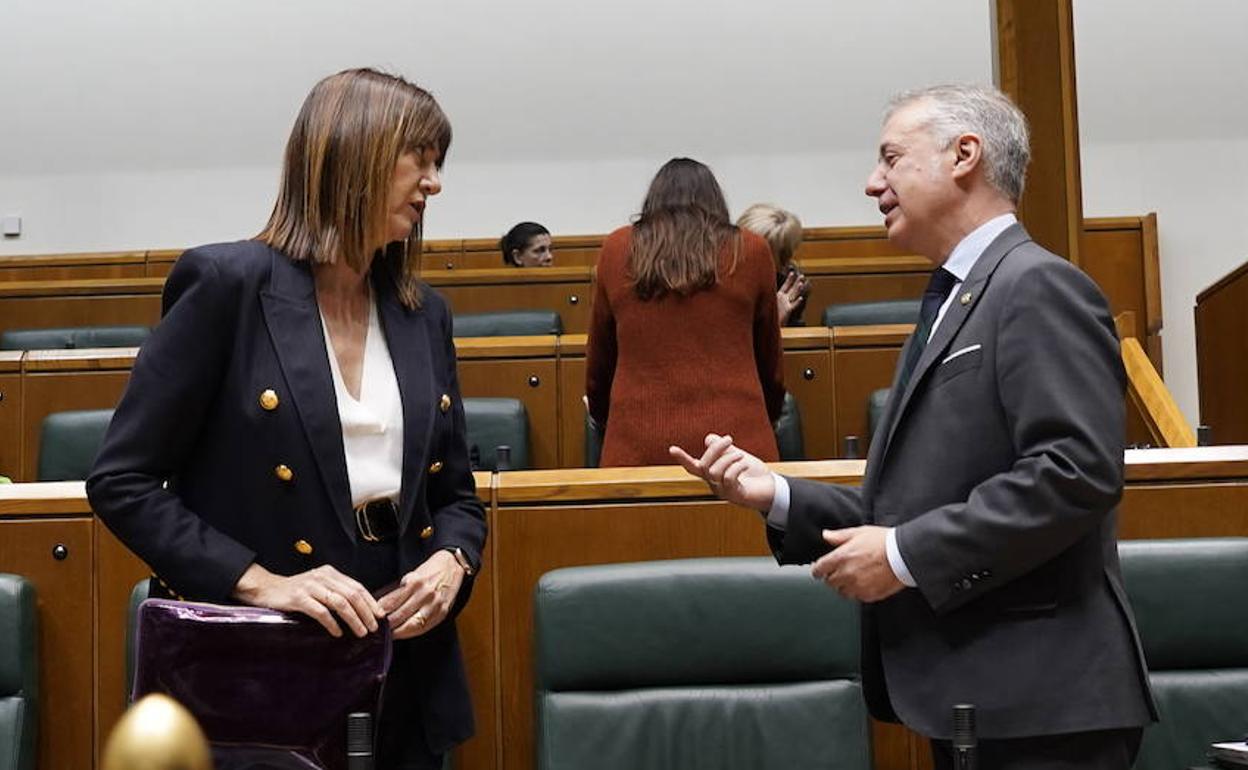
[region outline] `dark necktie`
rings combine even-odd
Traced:
[[[929,338],[939,310],[952,288],[958,281],[956,276],[942,267],[934,270],[924,293],[921,304],[920,317],[914,333],[914,337],[904,360],[902,373],[898,383],[897,393],[904,393],[914,369],[918,362]]]

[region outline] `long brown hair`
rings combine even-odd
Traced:
[[[318,82],[306,99],[292,129],[286,149],[280,189],[269,222],[257,238],[293,259],[330,264],[341,258],[358,272],[382,244],[383,258],[393,272],[400,301],[409,308],[420,306],[419,270],[423,227],[418,223],[406,240],[387,245],[386,225],[389,188],[396,162],[405,153],[437,149],[440,168],[452,141],[449,121],[431,94],[400,77],[369,69],[352,69],[332,75]]]
[[[713,285],[717,282],[720,254],[726,241],[732,238],[732,251],[727,271],[734,271],[739,254],[740,240],[738,228],[732,224],[722,191],[711,170],[703,164],[688,158],[673,158],[660,169],[651,183],[640,213],[634,223],[629,254],[629,271],[637,295],[643,300],[661,297],[670,292],[687,295]]]

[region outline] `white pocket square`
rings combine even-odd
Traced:
[[[940,365],[943,365],[961,356],[982,349],[982,344],[974,344],[958,350],[952,353],[941,360]]]

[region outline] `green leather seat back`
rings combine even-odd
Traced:
[[[791,392],[786,392],[781,413],[773,427],[781,461],[799,461],[807,459],[804,450],[804,440],[798,403]],[[585,467],[599,467],[602,448],[603,432],[586,411],[584,418],[585,422],[585,452],[584,463]]]
[[[1248,602],[1243,601],[1248,582],[1248,538],[1204,538],[1196,539],[1125,541],[1118,546],[1125,584],[1135,615],[1162,721],[1146,729],[1136,770],[1160,770],[1207,764],[1205,754],[1211,742],[1242,739],[1248,728]]]
[[[786,392],[781,413],[774,426],[775,433],[781,461],[800,461],[806,459],[804,451],[801,421],[798,403],[791,392]]]
[[[883,418],[884,412],[887,406],[888,399],[890,388],[876,389],[869,395],[867,408],[868,414],[868,433],[870,437],[874,437],[876,430]]]
[[[585,449],[584,465],[588,468],[595,468],[600,466],[600,462],[603,440],[603,432],[601,428],[586,410],[584,417]]]
[[[38,700],[38,639],[35,589],[30,582],[18,575],[0,574],[0,685],[0,770],[33,770],[36,766],[37,734],[39,717]]]
[[[475,445],[479,459],[475,466],[482,470],[497,470],[497,448],[502,445],[511,447],[509,470],[524,470],[530,468],[529,451],[529,426],[527,412],[522,401],[510,398],[463,398],[467,431],[467,439],[470,449]]]
[[[9,329],[0,335],[0,350],[34,350],[115,347],[140,347],[150,334],[150,326],[87,326],[83,327],[29,329]]]
[[[457,337],[524,336],[562,334],[562,323],[558,312],[551,310],[516,310],[506,311],[456,314],[453,317],[453,334]]]
[[[134,678],[136,648],[135,650],[139,606],[150,596],[151,578],[145,578],[138,581],[132,589],[128,609],[125,642],[125,687],[124,691],[125,703],[128,707],[131,701]]]
[[[668,561],[572,568],[546,573],[538,583],[535,608],[538,766],[540,770],[655,768],[724,770],[809,767],[870,768],[869,729],[859,681],[859,630],[857,606],[810,579],[808,567],[777,567],[771,559],[732,558]]]
[[[48,415],[42,420],[37,473],[37,481],[82,480],[86,478],[92,466],[113,413],[112,409],[56,412]]]
[[[880,301],[833,304],[826,307],[823,314],[823,323],[826,327],[892,324],[915,324],[919,319],[921,299],[904,299]]]

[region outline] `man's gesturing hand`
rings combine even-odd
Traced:
[[[770,510],[775,492],[775,483],[771,472],[761,460],[734,445],[731,436],[721,436],[712,433],[705,436],[705,451],[696,459],[679,447],[669,446],[669,454],[691,474],[706,481],[715,495],[732,503],[762,511]]]

